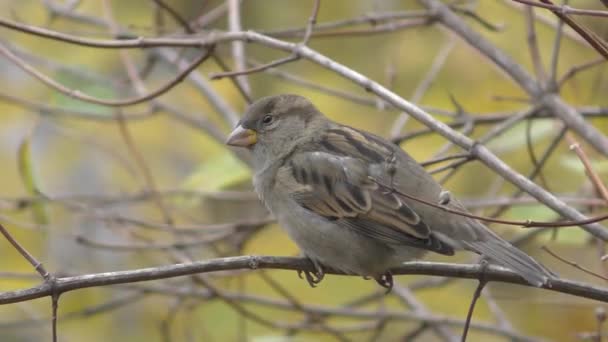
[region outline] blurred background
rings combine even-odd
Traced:
[[[118,107],[102,106],[67,96],[31,77],[4,55],[0,63],[0,223],[54,275],[76,275],[156,266],[192,260],[247,254],[296,256],[298,249],[268,215],[251,190],[248,154],[224,147],[223,140],[251,99],[278,93],[295,93],[308,97],[331,119],[393,139],[421,162],[465,152],[336,73],[304,59],[236,78],[213,79],[221,72],[258,66],[289,55],[259,44],[226,42],[216,46],[212,56],[165,94],[136,105]],[[314,290],[293,271],[224,272],[79,290],[60,296],[58,328],[60,341],[266,341],[403,340],[440,341],[459,336],[476,282],[420,276],[397,276],[398,290],[386,297],[375,282],[355,277],[329,276]],[[565,136],[559,120],[533,108],[533,100],[500,69],[452,33],[432,22],[430,13],[415,1],[377,0],[322,0],[308,47],[376,81],[469,136],[479,139],[512,116],[530,110],[526,119],[487,139],[486,145],[511,166],[528,177],[541,159],[543,169],[533,180],[591,217],[606,212],[606,201],[596,193],[578,157],[568,147],[573,139],[579,141],[601,179],[608,180],[608,160],[574,134]],[[182,0],[150,1],[0,0],[1,19],[82,37],[112,39],[140,37],[203,37],[214,31],[252,30],[291,42],[301,41],[315,1],[289,0],[201,1]],[[559,95],[605,135],[608,129],[608,69],[601,56],[567,25],[561,34],[559,52],[555,47],[558,20],[551,12],[538,8],[532,13],[512,0],[449,2],[466,23],[538,79],[559,86]],[[65,43],[2,27],[0,41],[13,54],[63,86],[97,98],[109,100],[136,98],[161,87],[179,75],[179,70],[204,52],[196,48],[104,49]],[[528,287],[490,283],[475,312],[470,341],[547,340],[601,340],[601,303]],[[480,163],[456,158],[426,167],[476,214],[519,220],[553,221],[561,218],[529,196],[513,197],[518,190]],[[604,275],[604,246],[578,227],[537,230],[495,224],[490,227],[504,237],[520,241],[520,247],[563,277],[605,286],[605,281],[584,273],[540,249],[544,245],[560,256]],[[0,306],[0,341],[51,340],[49,298]],[[35,271],[4,239],[0,239],[0,291],[28,288],[41,282]],[[608,40],[608,22],[605,17],[576,16],[577,23]],[[571,7],[608,11],[598,0],[571,0]],[[463,252],[452,259],[429,255],[428,260],[469,263],[477,260]]]

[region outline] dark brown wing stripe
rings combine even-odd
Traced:
[[[350,185],[348,187],[349,192],[352,196],[358,206],[362,207],[366,207],[367,206],[367,202],[365,196],[363,195],[362,190]]]
[[[336,198],[336,200],[338,204],[343,210],[344,212],[348,214],[352,214],[354,213],[352,209],[349,205],[339,198]]]
[[[326,149],[331,152],[336,153],[340,155],[344,155],[344,151],[342,151],[329,141],[327,135],[324,139],[320,141],[321,145]]]
[[[333,193],[333,182],[331,178],[329,176],[325,175],[323,177],[323,182],[326,189],[328,193]]]
[[[362,142],[352,137],[353,136],[342,130],[335,130],[333,129],[328,131],[329,133],[343,137],[348,143],[351,146],[359,153],[364,156],[378,163],[383,162],[384,158],[381,153],[369,148]],[[340,151],[344,154],[348,154],[348,151]]]
[[[361,132],[367,139],[372,141],[376,144],[383,147],[389,153],[397,146],[378,137],[372,134],[370,134],[366,132]]]
[[[311,172],[311,179],[313,183],[317,185],[320,184],[320,177],[318,173],[315,169],[312,169]]]

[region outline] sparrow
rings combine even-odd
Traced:
[[[466,212],[464,206],[443,189],[416,161],[398,146],[374,134],[331,121],[306,98],[291,94],[283,94],[259,99],[251,105],[225,142],[229,145],[247,148],[253,153],[253,185],[258,196],[314,267],[315,272],[304,272],[309,284],[314,287],[324,278],[324,268],[373,279],[389,291],[394,284],[390,270],[406,261],[419,258],[429,251],[445,255],[453,255],[456,250],[467,250],[481,255],[486,259],[515,271],[532,285],[541,286],[556,276],[529,256],[506,241],[475,219],[448,212],[427,203],[436,203],[451,209]]]

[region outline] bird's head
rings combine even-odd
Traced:
[[[320,128],[325,118],[310,101],[300,95],[283,94],[261,98],[250,106],[243,117],[229,136],[226,142],[227,145],[243,147],[251,149],[257,160],[263,163],[273,159],[290,150],[304,139],[311,136],[312,131]]]

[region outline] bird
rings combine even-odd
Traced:
[[[310,286],[314,287],[323,279],[326,269],[373,279],[389,292],[394,283],[390,269],[408,261],[421,258],[428,252],[451,256],[458,250],[466,250],[481,255],[483,259],[511,269],[532,285],[541,287],[555,277],[554,273],[502,238],[476,219],[446,211],[427,203],[433,203],[455,211],[466,212],[465,207],[436,181],[427,171],[399,146],[377,135],[329,120],[308,98],[293,94],[281,94],[261,98],[251,104],[226,141],[227,145],[245,148],[252,152],[253,186],[260,199],[299,248],[302,254],[311,261],[314,271],[299,271],[300,278],[304,274]]]

